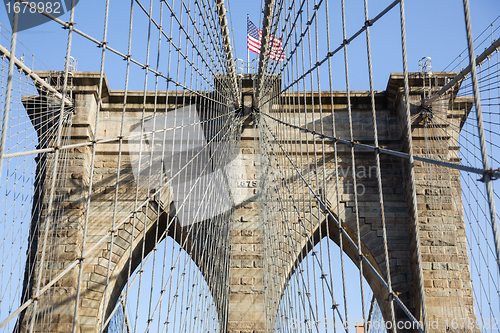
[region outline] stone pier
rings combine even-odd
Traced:
[[[234,199],[237,204],[231,217],[219,217],[218,230],[204,222],[197,223],[194,232],[187,233],[185,228],[171,222],[176,213],[169,187],[156,192],[139,189],[139,196],[149,202],[147,208],[133,213],[136,187],[129,154],[122,155],[117,202],[117,211],[113,212],[120,140],[132,132],[144,113],[150,118],[155,110],[169,110],[200,102],[195,93],[173,94],[148,92],[143,105],[143,91],[128,92],[124,134],[120,137],[120,126],[124,95],[123,91],[110,90],[105,79],[97,131],[95,127],[99,73],[74,72],[72,90],[74,101],[72,121],[65,130],[68,144],[82,144],[65,152],[66,171],[57,174],[64,182],[55,190],[55,200],[64,210],[64,216],[49,226],[48,239],[53,241],[42,269],[52,269],[52,276],[43,275],[42,286],[70,266],[75,267],[38,299],[23,312],[18,322],[17,332],[25,331],[31,318],[52,311],[51,332],[71,333],[78,273],[76,262],[82,257],[81,248],[87,218],[86,248],[95,247],[83,260],[83,272],[76,332],[97,333],[102,322],[111,313],[127,280],[128,263],[132,261],[132,271],[139,265],[143,250],[147,254],[162,237],[172,237],[183,246],[204,274],[219,277],[209,285],[215,296],[227,294],[227,298],[214,298],[221,319],[227,313],[227,323],[221,323],[221,331],[232,333],[256,333],[273,332],[272,322],[265,317],[273,308],[266,309],[264,275],[270,262],[264,255],[266,249],[258,203],[261,163],[267,163],[259,153],[258,113],[254,113],[253,81],[249,75],[242,76],[242,125],[240,150],[244,173],[239,179]],[[424,285],[428,320],[475,317],[462,207],[460,173],[420,162],[414,163],[417,191],[418,228],[424,281],[418,279],[417,256],[409,193],[408,166],[405,160],[395,156],[381,155],[381,162],[392,285],[398,296],[417,317],[421,318],[419,283]],[[471,98],[458,98],[455,91],[433,104],[431,111],[420,108],[423,94],[433,92],[456,73],[434,73],[434,86],[425,88],[420,74],[412,73],[410,78],[413,148],[416,155],[457,163],[458,130],[446,130],[452,127],[460,129],[472,105]],[[358,197],[362,249],[369,260],[384,278],[385,269],[374,152],[356,150],[356,164],[365,167],[366,175],[356,179],[365,191]],[[386,90],[375,94],[380,144],[395,151],[406,151],[402,74],[391,74]],[[322,106],[324,131],[330,133],[333,125],[331,113],[333,107],[338,138],[349,138],[346,92],[303,92],[290,96],[306,108],[306,113],[300,116],[310,120],[288,119],[292,123],[319,131],[319,100]],[[25,276],[25,301],[34,296],[45,224],[50,178],[46,170],[38,169],[45,182],[38,183],[39,205],[31,229],[33,242]],[[356,240],[355,216],[352,187],[353,173],[348,171],[339,177],[342,184],[339,196],[332,185],[321,191],[330,204],[328,208],[345,226],[348,233]],[[373,144],[373,130],[369,92],[351,92],[355,141]],[[365,277],[376,297],[385,319],[389,320],[389,295],[371,271],[365,269]],[[328,225],[332,240],[338,243],[338,230],[331,219],[312,221],[313,239],[317,243]],[[199,251],[202,242],[216,236],[230,244],[230,252],[216,248],[203,258]],[[93,141],[120,138],[106,144],[97,144],[89,216],[86,211]],[[350,163],[350,147],[338,145],[338,166],[347,170]],[[330,182],[334,177],[333,144],[327,143],[324,153]],[[299,261],[312,250],[302,235],[295,238]],[[290,263],[283,275],[283,290],[294,271],[296,263]],[[35,114],[40,104],[26,99],[25,104],[29,114]],[[358,253],[347,244],[344,251],[356,264]],[[281,113],[279,102],[267,110],[271,116]],[[113,246],[99,239],[111,232],[114,238]],[[407,321],[406,315],[396,306],[397,321]],[[291,145],[285,147],[290,155],[296,156],[301,153]],[[48,330],[42,321],[36,322],[35,332]],[[40,137],[47,129],[34,123]],[[315,164],[311,156],[303,155],[311,167]],[[62,74],[45,72],[40,77],[56,76]],[[211,107],[198,110],[201,118]],[[113,221],[127,221],[113,227]],[[109,284],[105,287],[109,267]],[[428,126],[432,117],[433,127]]]

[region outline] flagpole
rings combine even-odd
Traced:
[[[249,59],[249,55],[248,38],[248,28],[249,14],[247,14],[247,74],[249,74],[249,68],[250,64]]]

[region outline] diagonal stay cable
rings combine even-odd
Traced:
[[[299,221],[307,236],[306,242],[310,244],[312,250],[314,247],[314,242],[309,235],[306,224],[304,226],[304,219],[299,216],[301,215],[294,198],[293,199],[292,193],[287,183],[285,181],[285,186],[287,189],[294,210],[297,215],[298,221]],[[340,311],[338,307],[335,307],[335,311],[336,310],[343,327],[347,332],[347,327]],[[317,256],[314,256],[316,262],[321,270],[322,276],[326,276],[322,263],[319,260]],[[328,291],[332,297],[334,304],[335,302],[333,295],[333,290],[327,280],[325,280],[326,288],[327,286]],[[266,122],[265,124],[271,134],[276,140],[276,138],[267,124]],[[298,252],[293,243],[290,247],[294,248],[294,253]],[[287,229],[291,235],[289,223],[287,223]],[[273,152],[273,155],[276,155],[273,148],[269,149]],[[274,177],[274,183],[278,182],[275,175]],[[300,259],[296,254],[294,260]],[[283,205],[282,200],[280,200],[281,207]],[[281,150],[284,151],[281,145],[280,146]],[[312,225],[313,223],[312,221],[308,222]],[[280,169],[280,172],[283,176],[281,168]],[[284,155],[288,155],[286,151]],[[305,287],[307,284],[303,282]],[[296,167],[295,166],[292,162],[292,166]],[[312,308],[311,304],[308,305]],[[319,221],[319,215],[317,218]],[[310,302],[310,299],[307,300]],[[314,311],[311,312],[314,314]]]
[[[398,4],[399,4],[401,0],[396,0],[388,6],[383,10],[374,18],[370,20],[365,22],[365,25],[348,39],[344,40],[335,50],[328,52],[326,56],[320,61],[316,62],[314,66],[307,71],[291,83],[280,91],[274,96],[270,96],[268,100],[263,103],[264,104],[273,98],[285,92],[319,67],[326,61],[338,52],[342,50],[345,44],[347,45],[364,32],[366,28],[372,25]]]
[[[104,235],[89,248],[81,257],[76,259],[69,264],[67,268],[50,281],[31,298],[27,301],[19,306],[14,312],[0,323],[0,328],[4,327],[8,323],[22,311],[30,305],[69,272],[79,263],[81,258],[85,258],[112,234],[113,230],[108,230],[105,235]],[[118,229],[126,223],[129,219],[142,210],[142,208],[171,183],[173,179],[179,175],[194,160],[204,151],[202,149],[196,154],[166,182],[162,185],[139,205],[138,205],[136,209],[128,214],[115,226],[115,230]],[[218,131],[207,143],[204,147],[205,148],[209,147],[212,142],[217,139],[217,135],[222,131]]]
[[[167,127],[142,133],[145,135],[161,132],[174,131],[182,128],[191,126],[207,124],[213,121],[224,117],[232,113],[236,113],[240,112],[240,109],[236,109],[238,110],[231,111],[227,114],[223,114],[210,118],[211,119],[202,120],[185,125],[181,125],[177,126]],[[56,148],[52,147],[48,147],[50,148],[45,148],[6,154],[3,156],[6,158],[10,158],[22,156],[27,155],[43,153],[51,153],[56,151]],[[115,137],[97,140],[95,142],[96,145],[100,144],[104,144],[114,142],[122,140],[133,140],[141,137],[141,134],[134,134],[127,136],[115,136]],[[82,143],[63,145],[57,148],[57,150],[65,150],[82,147],[89,146],[93,144],[93,142],[84,142]]]
[[[291,164],[297,174],[302,181],[306,186],[321,207],[329,216],[335,223],[345,237],[357,252],[358,248],[356,243],[347,232],[344,228],[342,228],[337,218],[330,212],[328,208],[304,177],[293,161],[288,154],[284,149],[272,131],[269,127],[265,121],[264,123],[266,126],[285,156]],[[418,329],[421,333],[425,333],[419,322],[408,309],[398,296],[397,294],[393,293],[388,296],[392,297],[409,318],[416,324]],[[387,283],[380,273],[372,264],[364,254],[361,258],[365,264],[366,263],[368,268],[374,273],[375,277],[379,280],[386,290],[389,290],[389,287]]]
[[[129,57],[131,62],[141,67],[141,68],[151,72],[155,75],[164,79],[169,82],[173,82],[175,85],[200,96],[210,99],[210,97],[202,95],[198,92],[193,90],[180,82],[174,80],[170,78],[158,71],[153,69],[149,66],[144,64],[117,50],[113,48],[106,43],[95,38],[74,27],[74,22],[65,22],[44,11],[38,11],[42,14],[46,16],[52,20],[62,25],[66,29],[72,27],[72,31],[102,47],[106,44],[106,50],[107,50],[121,57],[126,61]],[[25,0],[20,0],[18,1],[28,6],[29,6],[29,2]],[[223,103],[214,99],[212,100],[217,103]],[[170,38],[167,39],[171,42],[173,40]]]
[[[351,142],[351,141],[331,136],[312,130],[291,124],[286,123],[267,114],[256,110],[261,114],[275,121],[299,130],[318,136],[318,137],[328,139],[338,143],[349,145],[353,145],[360,148],[376,151],[377,150],[382,153],[399,157],[406,159],[409,159],[409,154],[402,152],[400,152],[385,148],[373,146],[355,141]],[[433,159],[419,156],[414,156],[414,159],[420,161],[464,171],[482,175],[486,172],[490,172],[492,176],[496,178],[500,177],[500,170],[484,170],[477,168]]]

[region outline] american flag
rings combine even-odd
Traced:
[[[255,53],[260,54],[261,43],[262,35],[262,30],[258,28],[247,18],[247,44],[249,50]],[[281,62],[284,61],[284,55],[282,43],[280,39],[270,36],[269,42],[271,43],[271,47],[269,55],[270,59]]]

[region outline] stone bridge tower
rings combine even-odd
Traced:
[[[233,333],[263,333],[271,322],[264,315],[272,310],[265,301],[264,275],[268,274],[270,262],[264,255],[267,246],[263,241],[261,223],[265,223],[258,211],[259,183],[263,181],[262,164],[266,162],[259,152],[258,137],[259,115],[251,112],[253,104],[253,86],[250,76],[242,78],[243,110],[240,148],[246,176],[238,181],[237,195],[240,203],[235,207],[231,216],[220,216],[218,223],[197,222],[191,231],[172,222],[177,213],[169,188],[138,193],[147,200],[148,209],[133,210],[136,188],[130,156],[125,154],[121,162],[120,188],[117,199],[118,210],[113,214],[119,143],[130,134],[140,121],[142,113],[149,117],[153,114],[155,98],[158,110],[173,110],[179,105],[188,105],[190,96],[186,93],[180,98],[168,93],[155,97],[153,91],[147,94],[143,104],[143,92],[128,91],[124,133],[120,135],[121,114],[125,92],[110,90],[105,79],[100,108],[100,122],[105,125],[95,129],[99,73],[74,72],[72,89],[74,105],[69,142],[77,145],[68,152],[66,173],[58,175],[66,179],[66,187],[56,189],[65,211],[64,219],[57,221],[57,232],[50,232],[47,237],[59,239],[58,245],[48,250],[58,253],[58,265],[53,274],[60,274],[82,256],[80,249],[86,231],[86,249],[93,248],[85,255],[76,332],[97,333],[104,318],[109,315],[126,283],[129,260],[135,270],[145,252],[150,252],[159,239],[172,236],[189,253],[204,275],[216,275],[219,282],[209,285],[214,295],[228,293],[228,304],[214,297],[220,315],[227,314],[228,322],[221,324],[221,331]],[[462,316],[475,317],[462,209],[448,200],[438,206],[436,198],[461,198],[459,171],[447,171],[446,175],[429,173],[428,165],[416,161],[420,247],[424,281],[418,281],[414,233],[408,196],[407,164],[399,157],[383,155],[381,159],[387,222],[391,276],[394,290],[410,310],[420,316],[418,284],[423,283],[426,295],[426,307],[429,320],[439,319],[440,296],[461,298],[462,302],[447,305]],[[357,180],[367,190],[359,199],[360,230],[363,252],[381,275],[385,276],[380,216],[377,210],[378,198],[373,170],[373,152],[357,152],[357,165],[363,165],[368,175]],[[425,131],[425,119],[430,115],[421,110],[420,104],[424,90],[421,74],[411,74],[412,135],[415,155],[435,156],[449,162],[456,162],[458,131],[453,136]],[[401,74],[391,74],[386,91],[377,92],[375,96],[381,143],[394,151],[406,151],[403,98]],[[40,298],[37,312],[51,308],[53,318],[51,332],[71,332],[74,317],[73,308],[79,273],[74,268],[52,287],[54,296],[50,301]],[[323,192],[331,212],[342,221],[351,237],[356,238],[352,189],[348,185],[354,175],[351,171],[339,175],[344,185],[340,194],[327,187]],[[303,105],[320,104],[334,109],[338,137],[348,137],[346,92],[305,92],[298,97]],[[372,139],[370,96],[368,92],[352,92],[354,140],[370,143]],[[462,126],[473,102],[466,98],[458,99],[455,91],[433,105],[444,119],[440,126]],[[43,199],[39,217],[32,222],[32,236],[36,244],[28,257],[29,267],[37,267],[32,271],[27,271],[25,288],[28,299],[33,292],[41,243],[46,189],[41,181],[38,188]],[[284,289],[296,266],[312,250],[302,234],[294,237],[296,262],[290,262],[282,278]],[[370,270],[365,270],[365,277],[374,292],[385,318],[389,318],[388,295]],[[92,147],[89,143],[115,137],[121,138],[97,145],[87,231],[84,227]],[[215,235],[232,246],[230,256],[215,249],[206,257],[200,255],[200,243]],[[315,244],[328,224],[331,230],[339,230],[330,219],[309,221]],[[34,308],[30,306],[22,313],[17,327],[19,331],[28,325]],[[340,146],[339,167],[348,171],[349,160],[348,148]],[[329,174],[334,175],[333,146],[328,144],[325,153]],[[436,89],[457,73],[434,73]],[[40,96],[24,101],[29,114],[37,112]],[[440,145],[429,147],[428,135],[440,136]],[[357,252],[347,245],[344,251],[357,264]],[[115,245],[98,241],[108,233],[113,235]],[[323,120],[327,131],[331,130],[333,118],[326,116]],[[268,112],[271,116],[280,110],[277,102]],[[408,320],[402,311],[396,311],[397,320]],[[39,73],[40,77],[57,76],[61,73]],[[332,232],[332,240],[338,243],[338,233]],[[306,118],[316,110],[307,109]],[[43,268],[51,267],[50,257]],[[34,331],[44,331],[41,323]],[[313,129],[315,125],[311,120],[307,127]],[[109,285],[105,286],[109,267]],[[127,221],[117,226],[112,222]],[[46,180],[48,175],[37,175]]]

